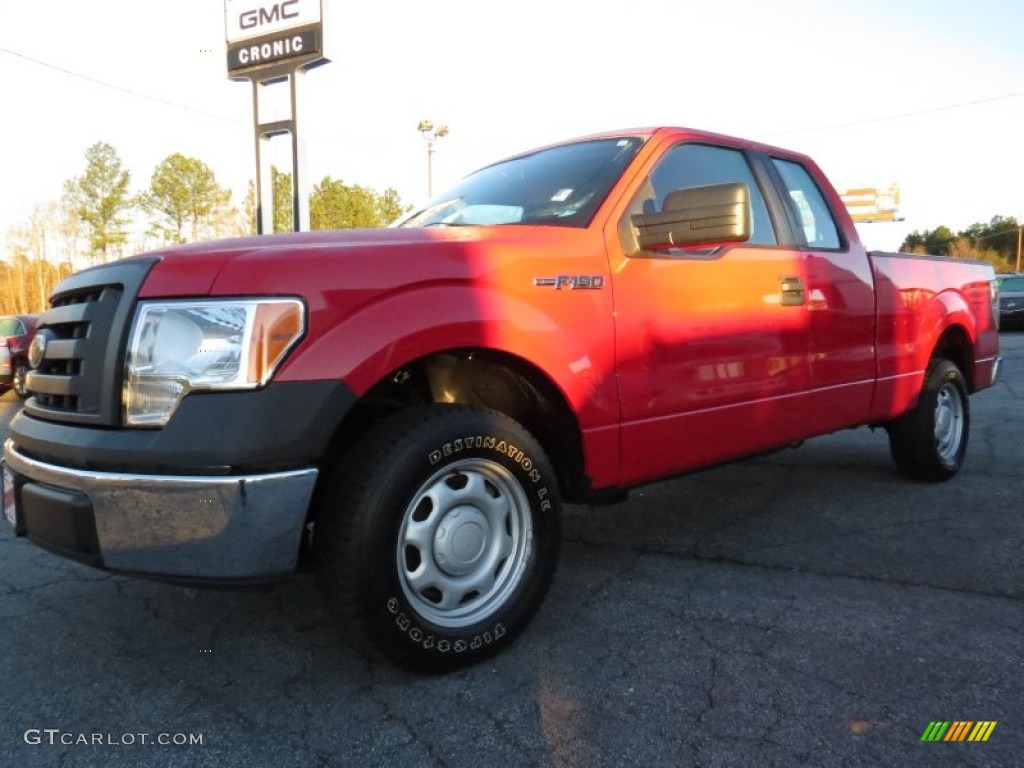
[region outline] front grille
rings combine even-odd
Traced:
[[[93,364],[91,372],[87,360],[102,360],[103,347],[110,335],[112,321],[122,297],[122,286],[114,285],[62,294],[51,302],[51,309],[40,318],[40,329],[45,328],[48,341],[45,358],[33,375],[31,387],[38,407],[49,410],[52,415],[78,413],[97,414],[101,407],[100,377],[88,373],[100,373],[100,367]]]
[[[1000,299],[1000,308],[1003,310],[1012,310],[1024,308],[1024,298],[1012,297],[1004,297]]]
[[[135,301],[140,286],[156,259],[136,259],[89,269],[71,276],[57,285],[52,296],[50,309],[41,314],[37,333],[45,335],[47,342],[44,358],[37,369],[31,371],[26,382],[32,396],[25,405],[28,415],[52,421],[105,426],[118,426],[124,348]]]

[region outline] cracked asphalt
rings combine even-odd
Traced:
[[[265,591],[201,591],[114,576],[62,560],[0,529],[0,766],[812,766],[1024,765],[1024,448],[1024,334],[1003,334],[1004,378],[999,385],[972,398],[972,439],[963,473],[945,485],[906,483],[892,469],[884,433],[858,430],[811,441],[801,448],[635,490],[628,504],[566,510],[564,553],[554,587],[533,625],[509,653],[448,677],[417,677],[355,654],[341,642],[308,577]],[[987,743],[922,743],[919,739],[931,720],[998,720]],[[139,734],[201,736],[202,745],[142,744]],[[6,425],[18,406],[10,393],[0,401],[0,424]],[[114,743],[61,745],[95,735]]]

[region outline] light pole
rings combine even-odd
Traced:
[[[435,126],[432,120],[425,119],[420,121],[418,128],[424,138],[427,142],[428,169],[428,199],[433,197],[433,155],[435,151],[435,144],[438,139],[442,138],[448,134],[449,128],[445,125]]]
[[[1022,242],[1022,238],[1024,238],[1024,225],[1018,225],[1018,231],[1017,254],[1015,271],[1019,274],[1021,270]]]

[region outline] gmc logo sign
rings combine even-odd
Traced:
[[[297,4],[299,0],[285,0],[284,2],[273,4],[268,8],[264,7],[239,14],[239,25],[241,29],[250,29],[260,26],[298,17],[298,11],[291,7]]]

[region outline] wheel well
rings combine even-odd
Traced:
[[[580,500],[587,491],[580,428],[574,413],[561,392],[545,374],[528,362],[509,354],[489,350],[471,349],[456,349],[432,354],[416,360],[392,372],[364,394],[343,420],[334,436],[326,461],[331,462],[356,442],[362,434],[376,422],[408,406],[425,403],[460,403],[487,407],[513,418],[534,435],[546,451],[558,475],[562,496],[569,501]]]
[[[946,359],[956,364],[965,377],[970,393],[975,391],[974,381],[975,376],[971,342],[966,332],[960,325],[954,325],[944,331],[933,352],[932,357]]]

